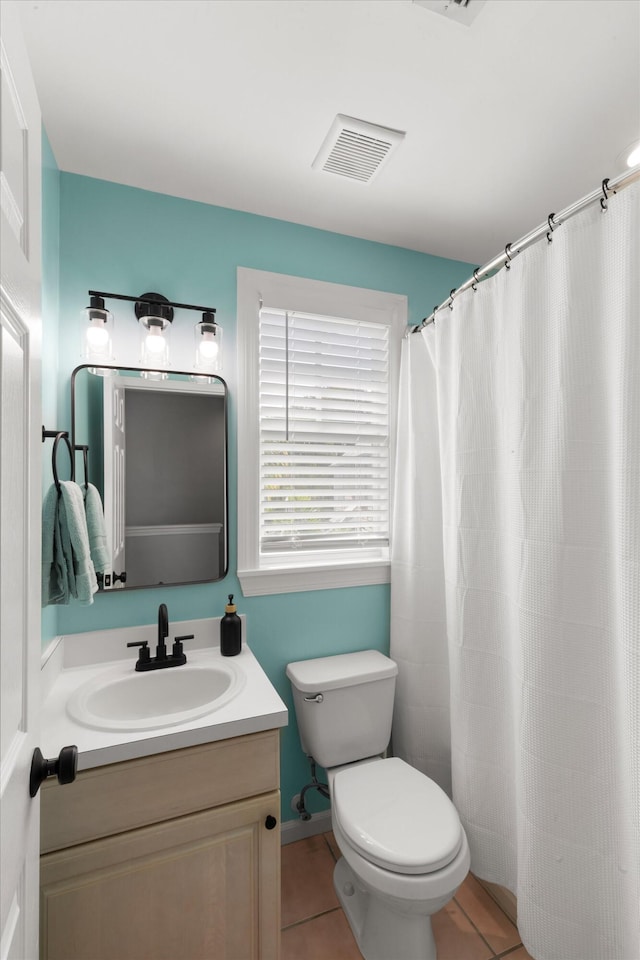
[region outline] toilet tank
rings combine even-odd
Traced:
[[[292,685],[296,715],[302,747],[305,753],[322,766],[328,768],[382,754],[390,741],[396,676],[398,671],[396,663],[378,651],[367,650],[358,652],[289,663],[285,671]]]

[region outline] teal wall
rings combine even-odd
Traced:
[[[469,265],[290,223],[167,196],[62,172],[60,176],[60,296],[58,406],[63,428],[70,424],[70,373],[79,362],[79,316],[90,288],[132,294],[155,289],[174,301],[214,305],[224,330],[226,356],[235,354],[236,268],[241,266],[408,295],[410,323],[416,323],[470,274]],[[221,615],[228,592],[236,594],[239,612],[246,613],[250,646],[290,710],[290,724],[282,736],[283,819],[293,819],[289,800],[308,781],[308,766],[299,746],[285,666],[289,661],[368,648],[389,651],[389,587],[375,586],[249,598],[243,597],[236,575],[236,407],[233,381],[230,393],[229,456],[230,574],[220,583],[99,595],[91,607],[73,605],[57,610],[60,634],[155,622],[159,602],[167,602],[171,620]],[[131,310],[120,311],[115,322],[135,323]]]

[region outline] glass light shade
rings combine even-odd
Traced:
[[[212,373],[221,369],[222,365],[222,328],[214,321],[212,313],[205,313],[202,320],[195,327],[196,354],[195,359],[195,368],[204,373]]]
[[[141,366],[150,367],[155,369],[169,366],[169,347],[168,338],[170,323],[167,319],[150,315],[140,317],[141,339]]]
[[[89,363],[109,363],[113,361],[113,347],[112,343],[113,325],[113,316],[108,310],[104,309],[104,301],[99,298],[92,297],[92,304],[84,312],[86,322],[83,326],[82,357]]]

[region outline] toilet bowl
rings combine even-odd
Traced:
[[[398,758],[363,761],[328,771],[332,805],[332,828],[342,856],[335,868],[334,887],[365,960],[435,960],[437,954],[429,918],[452,898],[468,873],[470,861],[467,839],[456,812],[448,797],[434,782]]]
[[[468,843],[456,810],[444,791],[433,781],[398,757],[382,758],[390,739],[397,666],[392,660],[375,650],[291,663],[286,672],[292,684],[295,710],[302,747],[308,757],[327,769],[334,834],[342,855],[334,870],[334,887],[364,959],[369,960],[438,960],[430,917],[452,898],[468,873],[470,861]]]

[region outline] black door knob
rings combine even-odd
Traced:
[[[265,822],[265,826],[268,831],[274,829],[277,824],[277,821],[275,817],[271,815],[267,815]]]
[[[39,748],[35,748],[32,758],[29,785],[30,797],[35,797],[43,781],[52,776],[57,776],[58,782],[62,785],[73,782],[76,776],[78,752],[77,746],[71,745],[62,748],[57,758],[49,759],[44,758]]]

